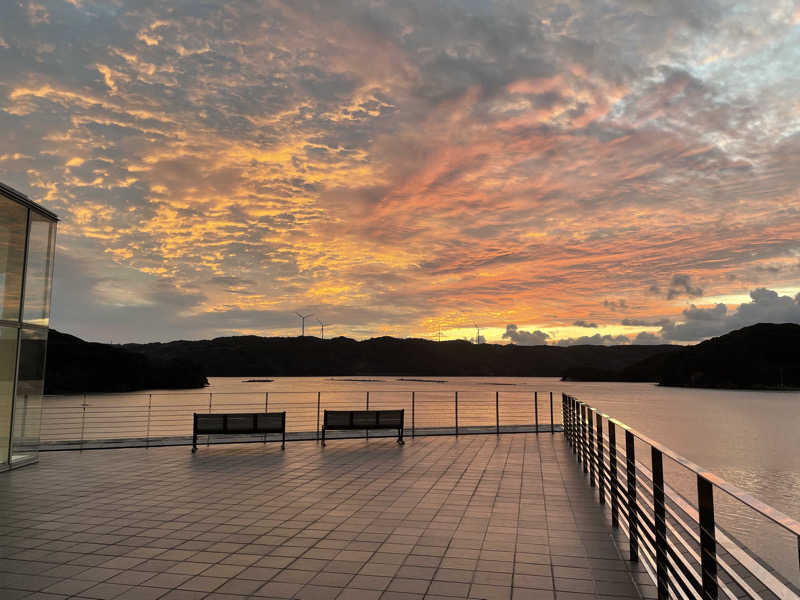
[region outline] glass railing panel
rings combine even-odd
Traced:
[[[416,427],[417,433],[434,432],[455,432],[455,396],[454,391],[446,391],[420,391],[415,393],[416,415]]]
[[[496,408],[500,427],[500,431],[533,431],[536,421],[534,393],[504,390],[496,390],[487,395],[485,401],[490,410]],[[495,415],[491,414],[490,423],[494,426]]]
[[[732,555],[731,562],[739,562],[745,565],[750,571],[763,569],[772,584],[780,588],[782,583],[791,583],[797,592],[800,588],[800,571],[798,566],[800,547],[797,536],[793,535],[779,524],[753,510],[735,497],[715,489],[715,512],[718,531],[718,542],[722,548]]]
[[[485,432],[489,430],[494,431],[496,427],[496,411],[495,394],[487,389],[486,391],[461,391],[458,395],[458,423],[460,432]]]

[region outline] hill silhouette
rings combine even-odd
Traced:
[[[568,370],[563,379],[577,381],[655,381],[664,386],[717,388],[726,389],[800,389],[800,325],[790,323],[782,324],[770,324],[762,323],[737,330],[692,346],[682,347],[671,347],[670,351],[656,354],[624,368],[605,370],[584,366]]]
[[[382,337],[359,341],[347,338],[233,336],[199,341],[114,345],[91,343],[51,329],[48,345],[46,393],[105,392],[203,387],[208,377],[335,376],[552,376],[574,381],[626,381],[655,382],[668,386],[769,389],[800,388],[800,324],[758,324],[692,346],[650,345],[599,346],[587,345],[564,347],[475,344],[465,341],[434,342],[429,340]]]
[[[677,347],[667,346],[620,346],[608,347],[587,345],[570,347],[475,344],[465,341],[436,342],[422,339],[403,339],[383,337],[359,341],[343,337],[325,340],[311,336],[290,338],[282,337],[235,336],[199,341],[177,341],[165,343],[127,344],[125,348],[158,360],[190,359],[196,362],[207,376],[322,376],[329,375],[464,376],[562,376],[570,369],[585,365],[608,371],[621,370],[642,360]]]
[[[781,324],[771,324],[761,323],[732,332],[683,349],[664,358],[659,381],[662,385],[669,386],[745,389],[800,389],[800,325],[791,323]],[[635,371],[639,365],[634,365],[630,370]]]
[[[74,336],[51,329],[48,334],[45,386],[45,394],[60,394],[90,392],[125,392],[146,389],[170,389],[202,387],[208,383],[201,369],[187,358],[163,359],[152,357],[127,349],[106,344],[87,342]]]

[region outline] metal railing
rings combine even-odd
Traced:
[[[713,600],[718,598],[795,599],[799,597],[800,523],[794,520],[621,422],[566,394],[562,394],[562,410],[565,435],[592,488],[597,488],[599,503],[610,504],[612,526],[623,530],[626,537],[631,561],[641,561],[656,584],[658,598],[698,598]],[[766,525],[776,528],[784,542],[772,555],[770,564],[721,527],[715,514],[715,499],[718,504],[730,499],[740,504],[739,514],[765,520],[760,536],[769,535]],[[682,475],[696,481],[696,500],[691,502],[673,487],[679,485]],[[637,447],[649,453],[649,468],[639,461]],[[665,481],[665,463],[672,476],[669,485]]]
[[[273,391],[258,393],[218,393],[114,394],[44,397],[43,405],[40,450],[51,450],[191,444],[193,413],[276,412],[287,411],[287,440],[319,440],[323,410],[405,409],[406,418],[405,431],[406,436],[490,433],[550,432],[562,431],[562,425],[553,418],[561,416],[553,408],[553,392],[534,391],[416,390],[373,390],[369,391],[319,391],[315,392]],[[267,441],[263,436],[237,437],[211,438],[215,442]],[[334,432],[333,437],[367,437],[366,433]],[[373,431],[372,436],[382,435]]]

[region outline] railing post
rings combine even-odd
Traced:
[[[369,403],[370,393],[368,390],[366,393],[366,410],[369,410]],[[369,429],[365,430],[365,435],[366,439],[369,439]]]
[[[416,437],[415,436],[415,391],[411,391],[412,411],[412,438]]]
[[[589,407],[587,410],[588,438],[588,453],[589,465],[590,483],[591,487],[596,487],[595,478],[595,454],[593,413],[595,413],[595,409]]]
[[[321,397],[321,393],[319,390],[317,393],[317,398],[316,431],[316,438],[318,442],[320,438],[320,419]]]
[[[718,596],[717,563],[716,552],[715,523],[713,489],[713,484],[699,474],[697,478],[698,496],[698,506],[700,533],[700,547],[703,595],[706,600],[716,600]],[[800,538],[798,544],[800,549]]]
[[[534,413],[535,429],[538,434],[539,431],[538,407],[538,392],[534,391]]]
[[[627,504],[629,536],[630,560],[634,562],[638,562],[638,525],[637,502],[636,479],[635,452],[634,436],[631,432],[626,430],[625,434],[626,442],[627,496]]]
[[[567,435],[569,440],[570,446],[572,445],[573,425],[573,416],[571,410],[570,399],[568,395],[565,399],[565,408],[567,417],[566,417],[568,425],[567,430]]]
[[[267,413],[269,412],[269,392],[264,392],[264,412]],[[266,445],[267,441],[267,435],[265,432],[264,437],[264,442]],[[286,428],[286,424],[284,422],[284,429]],[[319,429],[319,424],[317,424],[317,429]]]
[[[499,391],[496,391],[496,399],[495,397],[496,403],[496,433],[498,436],[500,432],[499,415]]]
[[[455,433],[458,437],[459,433],[458,412],[458,392],[457,390],[454,394],[455,406]]]
[[[579,405],[577,399],[573,398],[574,429],[573,442],[573,451],[576,455],[578,462],[580,462],[579,439],[580,435],[580,414]]]
[[[597,467],[598,485],[599,501],[601,505],[605,503],[605,485],[604,470],[605,470],[603,454],[602,415],[598,412],[596,412],[596,418],[597,440],[596,446],[597,450]]]
[[[651,447],[651,452],[654,514],[657,581],[658,600],[667,600],[669,596],[668,584],[669,578],[667,552],[667,535],[665,501],[662,452],[655,447]]]
[[[572,396],[567,396],[568,407],[570,414],[570,445],[574,454],[576,451],[576,424],[577,424],[575,408],[575,400]]]
[[[568,405],[568,409],[570,416],[570,445],[574,454],[575,451],[576,423],[575,405],[574,398],[568,395],[567,400]]]
[[[148,394],[148,409],[147,416],[146,439],[146,447],[149,448],[150,435],[151,419],[151,414],[152,394]]]
[[[576,454],[578,462],[582,462],[581,440],[582,432],[581,426],[582,420],[581,421],[580,402],[575,398],[574,411],[575,409],[575,429],[574,450]]]
[[[581,424],[582,434],[581,445],[583,461],[583,472],[588,474],[589,468],[588,443],[587,441],[588,431],[586,420],[587,418],[588,408],[585,403],[581,402]]]
[[[555,433],[554,419],[553,404],[553,391],[549,392],[550,408],[550,429],[551,435]]]
[[[609,477],[611,504],[612,527],[617,528],[619,524],[618,489],[617,470],[616,428],[615,425],[611,420],[608,420],[609,455],[610,471]]]
[[[88,405],[86,401],[86,392],[83,396],[82,411],[82,419],[80,441],[80,450],[84,449],[83,448],[84,442],[85,428],[86,412],[86,408]],[[23,437],[24,435],[24,428],[23,430]]]

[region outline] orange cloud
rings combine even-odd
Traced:
[[[673,35],[684,21],[653,8],[665,31],[653,31],[638,12],[620,7],[632,35],[622,44],[602,6],[548,11],[530,22],[512,12],[475,19],[454,5],[382,6],[365,13],[343,4],[267,1],[257,5],[189,5],[172,11],[127,5],[116,20],[97,15],[103,48],[79,39],[83,68],[68,61],[72,33],[51,18],[52,63],[42,68],[41,51],[5,34],[1,42],[25,57],[12,83],[0,84],[0,115],[4,120],[3,178],[25,182],[32,195],[61,213],[60,242],[66,257],[91,257],[102,265],[102,297],[120,305],[124,281],[176,290],[164,303],[194,323],[231,321],[227,331],[255,331],[261,319],[306,306],[339,320],[340,331],[426,335],[439,322],[455,333],[476,319],[490,331],[502,332],[507,323],[527,323],[575,338],[574,321],[588,319],[614,334],[633,334],[619,323],[625,316],[645,320],[679,314],[684,300],[654,293],[682,273],[711,293],[732,293],[756,285],[800,285],[797,256],[797,147],[792,131],[797,102],[776,71],[744,66],[750,79],[717,84],[702,61],[729,43],[722,25],[685,44]],[[748,29],[756,39],[786,40],[789,15],[766,21],[775,30]],[[159,302],[137,291],[138,305],[158,308]],[[75,0],[68,10],[88,10]],[[590,23],[593,39],[583,39]]]

